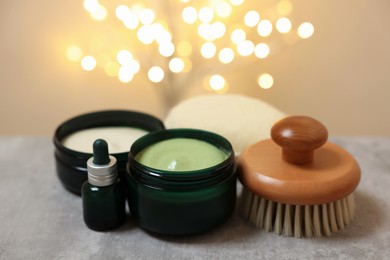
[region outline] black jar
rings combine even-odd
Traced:
[[[225,222],[234,211],[236,198],[236,167],[233,149],[228,140],[216,134],[206,131],[191,129],[173,129],[160,131],[146,135],[134,142],[129,153],[129,162],[127,166],[127,186],[129,207],[132,215],[143,229],[155,233],[169,235],[186,235],[200,233],[211,229]],[[229,156],[222,162],[209,168],[192,171],[174,172],[151,168],[140,163],[136,159],[136,155],[145,148],[155,143],[172,138],[187,138],[196,139],[207,142],[226,152]]]
[[[151,132],[164,129],[164,125],[159,119],[147,114],[138,112],[122,110],[109,110],[84,114],[70,119],[61,124],[55,131],[53,140],[55,148],[55,161],[57,174],[61,182],[65,188],[74,193],[80,195],[82,185],[87,179],[87,160],[92,157],[92,153],[87,153],[73,150],[66,147],[62,144],[62,140],[69,135],[78,131],[91,128],[113,126],[120,126],[131,127],[145,130]],[[120,179],[124,178],[126,170],[126,165],[128,157],[128,151],[112,154],[118,161],[118,173]]]

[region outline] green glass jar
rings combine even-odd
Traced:
[[[70,119],[59,125],[55,131],[53,141],[55,148],[55,158],[56,172],[59,179],[65,188],[75,194],[81,195],[81,188],[83,184],[87,179],[87,160],[92,156],[92,152],[85,152],[72,149],[65,146],[63,140],[71,134],[88,129],[104,127],[128,127],[136,129],[141,129],[150,132],[156,131],[164,129],[164,125],[159,119],[147,114],[134,111],[120,110],[108,110],[104,111],[98,111],[77,116]],[[128,148],[122,152],[111,154],[117,159],[118,165],[118,173],[120,179],[124,179],[126,174],[126,166],[128,159],[128,154],[131,144],[129,144]]]
[[[127,166],[127,183],[129,207],[132,215],[143,229],[156,233],[170,235],[185,235],[199,233],[209,230],[225,222],[234,211],[236,198],[236,167],[233,149],[228,140],[216,134],[206,131],[191,129],[173,129],[155,132],[140,138],[132,145],[129,155],[129,162]],[[226,158],[220,163],[204,169],[184,171],[173,171],[151,168],[140,163],[136,156],[146,148],[159,142],[174,138],[184,138],[195,139],[206,142],[226,153]]]

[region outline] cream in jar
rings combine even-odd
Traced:
[[[65,137],[62,141],[63,146],[69,149],[85,153],[92,153],[92,146],[93,142],[97,139],[102,139],[106,140],[109,145],[110,152],[114,154],[119,153],[128,152],[132,144],[139,138],[144,135],[148,133],[148,131],[136,128],[123,126],[109,126],[107,127],[98,127],[85,129],[72,133]]]
[[[195,139],[187,138],[173,138],[158,142],[142,150],[136,157],[137,161],[146,166],[157,169],[171,171],[193,171],[208,168],[223,162],[229,155],[224,151],[207,142]]]

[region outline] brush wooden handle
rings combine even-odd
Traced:
[[[271,131],[271,136],[273,140],[269,139],[261,141],[247,148],[240,156],[238,162],[238,176],[242,184],[250,191],[261,198],[286,204],[299,205],[316,205],[333,202],[348,196],[357,186],[360,180],[360,168],[355,159],[348,152],[338,145],[326,142],[328,133],[325,127],[315,119],[304,116],[293,116],[281,120],[275,124]],[[313,161],[313,151],[317,148],[315,157]],[[284,153],[281,157],[281,146]]]
[[[326,143],[328,136],[328,132],[325,126],[317,120],[306,116],[292,116],[281,120],[274,125],[271,130],[271,137],[275,143],[282,147],[282,156],[285,161],[295,164],[304,164],[313,162],[314,150]]]

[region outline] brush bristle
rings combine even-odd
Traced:
[[[255,195],[244,187],[241,199],[241,212],[244,218],[260,228],[264,229],[269,232],[272,231],[280,235],[289,236],[293,236],[297,238],[306,237],[310,238],[315,237],[328,236],[337,231],[341,230],[350,223],[354,216],[355,208],[353,193],[342,199],[330,203],[318,205],[293,205],[280,203],[265,199]]]

